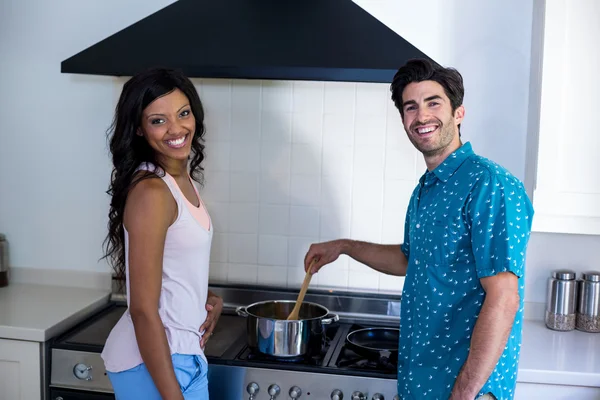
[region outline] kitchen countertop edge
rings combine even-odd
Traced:
[[[5,321],[0,321],[0,339],[15,340],[43,343],[71,328],[108,304],[110,297],[110,291],[85,288],[66,287],[53,285],[16,283],[18,284],[11,284],[11,289],[19,288],[31,290],[40,287],[43,291],[60,293],[60,296],[56,296],[64,302],[65,298],[69,296],[69,291],[72,290],[77,293],[73,297],[73,302],[69,307],[70,309],[58,312],[55,321],[50,318],[46,326],[27,326],[27,323],[15,325],[7,325]],[[47,313],[53,313],[52,307],[56,307],[56,304],[50,299],[31,299],[34,305],[43,309],[39,312],[46,312],[43,310],[44,304],[49,304]],[[86,290],[86,296],[81,296],[81,289]],[[25,313],[27,306],[23,306]],[[80,303],[80,306],[71,305]]]

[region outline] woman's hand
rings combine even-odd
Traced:
[[[207,342],[213,334],[213,331],[217,324],[219,318],[222,312],[223,304],[222,298],[209,291],[206,305],[206,309],[208,313],[205,321],[200,328],[200,332],[204,331],[200,344],[203,351]]]

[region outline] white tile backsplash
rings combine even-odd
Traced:
[[[356,272],[352,272],[349,275],[348,289],[368,289],[374,291],[378,291],[379,286],[380,273],[374,273],[366,272],[368,273]]]
[[[231,138],[235,143],[244,144],[250,143],[254,144],[259,142],[261,134],[260,125],[260,113],[250,109],[232,110],[231,119]]]
[[[200,83],[204,103],[214,101],[219,107],[207,106],[206,183],[201,192],[213,220],[215,231],[211,260],[211,280],[218,282],[247,283],[298,288],[304,279],[304,257],[311,243],[344,238],[399,244],[403,237],[405,210],[423,165],[419,163],[417,153],[406,137],[399,115],[389,97],[389,86],[380,84],[330,82],[212,81]],[[385,276],[342,255],[312,278],[310,286],[316,286],[373,291],[400,291],[404,279]]]
[[[240,263],[257,264],[258,258],[258,235],[254,234],[245,234],[229,233],[229,245],[228,260],[232,263]]]
[[[292,112],[271,112],[263,110],[261,117],[261,142],[287,143],[291,142],[292,116]]]
[[[277,174],[290,171],[291,165],[291,146],[283,144],[273,143],[262,143],[260,156],[261,172],[269,174]]]
[[[340,82],[325,82],[324,89],[324,114],[342,114],[351,115],[354,113],[356,93],[356,85]]]
[[[210,154],[206,154],[204,162],[204,169],[212,171],[229,171],[230,167],[230,150],[231,152],[230,142],[215,142],[211,144],[211,150]]]
[[[309,236],[318,237],[320,224],[319,225],[320,217],[320,211],[318,207],[292,206],[290,210],[290,234],[294,236]]]
[[[390,98],[388,95],[389,91],[389,85],[362,83],[358,83],[356,86],[356,115],[369,115],[382,117],[386,114],[387,108],[387,103]]]
[[[290,187],[292,204],[296,205],[311,206],[319,206],[321,198],[321,175],[291,175],[291,189]]]
[[[224,111],[231,109],[231,99],[232,81],[219,79],[204,79],[199,87],[199,93],[202,98],[202,103],[207,115],[211,115],[215,116],[215,113],[219,114]],[[220,122],[220,124],[229,123],[227,119],[214,118]]]
[[[295,144],[292,146],[291,167],[291,174],[296,174],[321,175],[321,166],[322,164],[320,146],[316,146],[307,144]]]
[[[288,272],[291,270],[285,266],[268,266],[258,265],[258,284],[263,285],[280,287],[287,288],[287,280]]]
[[[352,144],[338,144],[334,142],[323,143],[322,170],[322,174],[325,178],[330,176],[335,177],[345,176],[351,177],[353,172],[354,148]]]
[[[205,179],[204,186],[202,190],[202,197],[205,202],[218,202],[226,205],[230,198],[230,175],[228,172],[216,171],[215,172],[207,170],[205,174]],[[208,213],[212,214],[214,210],[210,209]]]
[[[384,147],[386,138],[386,120],[380,116],[362,115],[357,115],[355,123],[355,145],[358,147],[365,145],[382,148]]]
[[[259,264],[264,265],[276,266],[279,265],[286,265],[288,258],[288,240],[286,236],[282,235],[259,235],[259,251],[258,260]]]
[[[317,235],[310,237],[297,237],[293,236],[288,239],[288,266],[294,269],[298,268],[302,269],[304,265],[304,261],[305,255],[311,244],[319,240]]]
[[[325,287],[348,289],[349,275],[350,274],[347,266],[344,268],[339,267],[339,264],[336,264],[339,259],[337,261],[321,269],[316,275],[319,279],[319,284]]]
[[[260,209],[259,222],[259,232],[262,234],[280,235],[286,239],[289,232],[289,227],[290,205],[278,205],[262,204]]]
[[[228,273],[227,278],[228,282],[232,283],[243,284],[256,284],[258,279],[258,266],[254,264],[228,264]]]
[[[228,280],[228,273],[229,267],[227,263],[212,262],[211,260],[209,274],[209,278],[210,282],[219,283],[226,283]]]
[[[235,202],[258,203],[259,199],[259,173],[254,173],[232,172],[230,176],[230,201]]]
[[[236,233],[258,233],[259,212],[259,205],[256,203],[230,203],[229,208],[229,232]]]
[[[261,175],[260,184],[260,200],[262,204],[283,204],[287,205],[290,204],[290,174],[286,171],[281,172],[264,174]]]
[[[259,172],[260,168],[260,143],[256,142],[240,142],[233,141],[231,144],[230,167],[231,171],[238,172]]]
[[[218,141],[228,143],[231,138],[231,111],[224,107],[219,109],[213,109],[211,108],[206,111],[207,113],[205,120],[205,125],[206,135],[210,135],[210,140],[214,142]],[[216,158],[216,155],[211,153],[211,158]]]
[[[349,111],[345,113],[335,114],[324,114],[323,131],[323,140],[324,144],[341,146],[348,145],[354,145],[354,118],[353,113]]]
[[[269,112],[280,113],[287,113],[292,111],[292,83],[284,81],[264,81],[262,84],[262,110]]]
[[[260,114],[261,106],[261,93],[263,86],[251,80],[232,80],[231,103],[232,110],[235,112]]]
[[[221,262],[223,263],[228,261],[228,247],[229,245],[228,234],[214,233],[212,242],[211,253],[211,262]]]
[[[292,139],[294,143],[298,143],[307,144],[317,148],[321,147],[322,137],[323,115],[321,111],[317,112],[298,112],[293,114],[292,129]]]
[[[298,82],[294,82],[293,89],[293,109],[295,113],[304,113],[322,115],[324,103],[324,82],[312,82],[308,81],[304,82],[300,81]]]

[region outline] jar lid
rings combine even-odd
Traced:
[[[561,270],[556,270],[552,272],[552,277],[557,279],[564,280],[574,280],[576,276],[576,274],[574,271],[566,269],[559,269]]]
[[[598,271],[587,271],[582,274],[584,280],[596,282],[600,282],[600,272]]]

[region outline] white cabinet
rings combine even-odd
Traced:
[[[41,398],[41,356],[40,343],[16,340],[0,339],[0,400],[36,400]]]
[[[530,115],[529,134],[533,137],[528,144],[529,172],[535,179],[533,202],[536,213],[533,220],[533,231],[584,234],[600,234],[600,176],[597,171],[600,152],[600,136],[597,131],[600,124],[597,95],[600,91],[600,20],[600,3],[596,0],[556,0],[548,1],[536,0],[533,24],[531,69]]]
[[[517,383],[514,400],[550,399],[555,400],[571,400],[575,399],[580,400],[596,400],[600,399],[600,388],[596,387],[585,387],[577,386],[557,385],[526,383]]]

